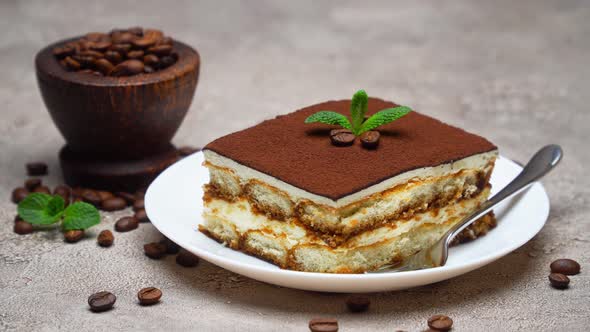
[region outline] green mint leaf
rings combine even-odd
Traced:
[[[358,90],[354,95],[352,99],[350,108],[351,112],[352,126],[352,130],[355,135],[360,135],[360,130],[364,120],[365,114],[367,110],[368,104],[368,97],[367,93],[363,90]]]
[[[70,205],[65,209],[64,213],[64,218],[62,226],[65,231],[74,230],[84,230],[95,225],[100,223],[100,215],[97,209],[93,205],[83,202],[77,202]]]
[[[387,109],[382,110],[373,115],[368,119],[364,122],[358,133],[359,135],[367,131],[369,131],[383,125],[394,121],[408,114],[412,110],[408,107],[404,106],[398,106],[398,107]]]
[[[347,118],[343,115],[332,111],[320,111],[308,117],[305,121],[305,123],[312,123],[317,122],[334,125],[339,125],[347,129],[351,129],[351,125]]]
[[[18,205],[17,211],[20,217],[24,220],[32,224],[41,225],[48,225],[57,222],[61,216],[63,210],[64,202],[60,196],[53,196],[42,193],[31,193],[22,201]]]

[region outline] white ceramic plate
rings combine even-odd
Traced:
[[[210,262],[233,272],[261,281],[282,286],[300,289],[327,292],[371,292],[397,290],[433,283],[454,277],[481,267],[505,255],[526,243],[542,229],[549,212],[549,199],[541,183],[536,183],[527,191],[501,204],[495,210],[499,225],[485,236],[474,241],[451,248],[446,266],[416,271],[367,274],[339,274],[313,273],[284,270],[267,262],[228,248],[200,233],[197,229],[197,225],[202,222],[202,186],[208,182],[208,170],[202,166],[203,154],[199,152],[183,159],[165,170],[150,186],[145,197],[146,211],[152,223],[159,231],[182,247]],[[497,161],[491,180],[494,193],[503,187],[521,171],[522,167],[506,158],[500,157]]]

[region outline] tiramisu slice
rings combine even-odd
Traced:
[[[304,121],[319,111],[328,110],[348,116],[352,100],[340,100],[318,104],[261,123],[252,127],[215,140],[204,148],[205,166],[210,170],[210,182],[205,187],[205,223],[198,227],[203,233],[233,248],[267,260],[283,268],[302,271],[340,273],[360,273],[399,262],[434,243],[449,228],[487,199],[490,190],[489,179],[498,153],[496,146],[483,138],[414,111],[396,121],[379,127],[378,144],[367,148],[358,136],[350,146],[339,146],[330,141],[330,131],[338,127],[319,123],[308,124]],[[494,215],[487,215],[461,236],[463,240],[479,236],[495,225]],[[380,110],[399,106],[391,102],[369,98],[366,116],[370,116]]]

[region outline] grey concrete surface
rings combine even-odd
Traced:
[[[91,1],[11,1],[0,1],[0,171],[0,273],[0,330],[82,331],[93,330],[305,331],[311,317],[337,317],[342,331],[424,331],[427,317],[436,313],[448,314],[455,322],[455,331],[583,331],[590,323],[590,183],[588,177],[590,126],[590,2],[581,0],[417,1],[280,1]],[[59,233],[46,231],[20,237],[11,231],[15,207],[8,199],[12,188],[23,183],[25,161],[47,160],[51,172],[45,181],[53,186],[61,182],[56,153],[64,141],[48,116],[36,86],[33,67],[34,52],[52,41],[83,32],[135,25],[158,27],[199,49],[203,60],[202,75],[191,110],[174,140],[178,144],[202,145],[216,137],[306,105],[328,99],[349,97],[355,89],[364,88],[372,95],[394,100],[492,139],[504,155],[524,162],[543,143],[560,143],[566,154],[560,167],[543,181],[551,200],[551,215],[544,229],[525,246],[486,267],[447,281],[406,291],[371,294],[372,308],[367,314],[349,314],[343,305],[347,295],[315,293],[276,287],[236,275],[204,262],[196,269],[178,268],[172,258],[154,262],[143,255],[142,244],[160,238],[156,230],[148,224],[133,232],[116,235],[116,244],[110,250],[97,247],[94,239],[101,229],[111,229],[117,216],[128,213],[103,214],[103,221],[81,244],[64,244]],[[556,291],[547,286],[548,263],[559,257],[570,257],[582,263],[583,273],[573,277],[570,290]],[[102,289],[111,290],[119,297],[114,311],[93,315],[85,304],[89,294]],[[149,308],[137,305],[135,295],[139,287],[154,285],[164,290],[163,303]]]

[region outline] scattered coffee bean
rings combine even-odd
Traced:
[[[99,195],[101,201],[104,201],[115,197],[111,192],[105,191],[99,191],[101,190],[95,192]]]
[[[130,76],[142,73],[144,68],[144,64],[140,61],[136,60],[127,60],[122,62],[117,65],[110,71],[109,75],[118,77],[123,76]]]
[[[188,146],[185,146],[178,148],[178,152],[182,157],[187,156],[199,151],[201,151],[201,149],[196,147]]]
[[[330,133],[330,138],[333,145],[341,147],[348,146],[352,145],[354,142],[356,137],[355,136],[350,130],[346,129],[333,129]]]
[[[360,138],[362,146],[367,149],[376,149],[378,146],[380,137],[380,133],[377,131],[368,131],[362,134],[361,134]]]
[[[165,245],[166,247],[166,253],[172,255],[177,254],[180,250],[180,246],[179,246],[168,238],[164,237],[159,243]]]
[[[336,319],[328,318],[315,318],[309,321],[309,328],[311,332],[337,332],[338,330],[338,322]]]
[[[112,232],[109,230],[104,230],[99,233],[99,234],[97,238],[97,242],[99,246],[104,247],[109,247],[113,244],[114,240],[114,236]]]
[[[17,187],[19,188],[15,188],[12,192],[11,199],[13,203],[17,204],[21,201],[28,196],[29,192],[28,190],[22,187]]]
[[[26,166],[27,174],[30,176],[38,176],[45,175],[48,173],[48,169],[47,164],[46,164],[42,162],[30,162],[32,163],[27,163]]]
[[[194,267],[198,265],[199,261],[199,257],[185,250],[182,250],[176,257],[176,263],[184,267]]]
[[[127,232],[133,230],[137,228],[139,223],[138,222],[134,217],[124,217],[120,219],[115,223],[115,230],[119,232]]]
[[[122,198],[126,201],[127,205],[132,205],[135,200],[135,196],[133,194],[125,192],[117,192],[115,195],[118,197]]]
[[[159,302],[162,296],[162,292],[158,288],[152,287],[147,287],[140,290],[137,295],[139,301],[141,305],[151,305],[155,304]]]
[[[351,312],[362,312],[367,311],[370,305],[370,300],[368,297],[364,296],[352,296],[347,299],[346,304],[348,308]]]
[[[118,197],[113,197],[102,201],[101,205],[103,210],[108,211],[115,211],[124,209],[128,206],[127,205],[126,201],[122,198]]]
[[[46,186],[37,186],[33,191],[33,192],[40,193],[51,194],[51,193],[50,189]]]
[[[13,227],[14,232],[21,235],[28,234],[32,233],[34,229],[33,228],[32,224],[29,223],[21,220],[14,222],[14,229]]]
[[[559,273],[550,273],[548,277],[551,284],[554,288],[559,289],[564,289],[568,288],[570,281],[570,280],[566,275]]]
[[[84,236],[84,231],[82,230],[69,230],[64,233],[64,237],[66,242],[71,243],[75,243],[81,240]]]
[[[144,200],[143,198],[139,199],[136,199],[134,203],[133,204],[133,210],[137,212],[138,211],[144,209],[145,209]]]
[[[92,311],[97,312],[101,312],[109,310],[112,308],[116,301],[116,296],[109,292],[105,291],[101,291],[92,295],[88,298],[88,303]]]
[[[67,205],[70,199],[71,194],[71,190],[68,186],[64,185],[59,185],[55,187],[53,193],[54,195],[58,195],[62,197],[66,203],[66,205]]]
[[[581,268],[579,263],[571,259],[558,259],[551,263],[550,266],[551,272],[556,273],[560,273],[566,275],[575,275],[579,273]]]
[[[80,197],[81,197],[83,201],[93,205],[96,207],[100,207],[101,201],[102,201],[100,196],[97,191],[89,189],[84,189],[81,193]]]
[[[144,252],[147,257],[154,259],[159,259],[165,256],[166,254],[166,246],[162,244],[154,242],[155,243],[149,243],[144,245]]]
[[[451,329],[453,324],[453,322],[451,318],[447,316],[443,315],[434,315],[428,319],[428,326],[432,329],[439,331],[447,331]]]
[[[42,184],[42,180],[38,178],[30,178],[32,179],[27,179],[24,184],[26,189],[30,191],[32,191],[36,188]]]
[[[150,222],[150,221],[145,210],[143,209],[141,209],[136,212],[134,216],[140,223]]]

